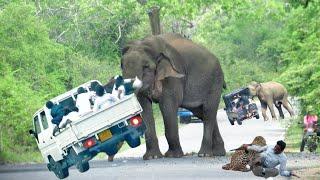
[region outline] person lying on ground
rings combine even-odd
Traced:
[[[244,149],[244,148],[241,147],[236,149],[234,154],[232,154],[230,163],[227,164],[222,167],[222,169],[226,170],[230,170],[246,172],[250,171],[250,168],[247,167],[248,163],[254,158],[257,153],[258,152],[253,151],[249,151]],[[251,145],[264,146],[266,145],[266,140],[261,136],[256,136],[251,144]]]
[[[249,164],[252,171],[254,175],[267,178],[272,177],[279,175],[288,177],[293,176],[299,177],[292,171],[290,171],[286,170],[287,158],[283,151],[285,150],[286,144],[283,140],[279,140],[275,146],[263,146],[249,145],[247,144],[243,145],[244,149],[259,152],[253,159]],[[279,165],[280,165],[279,170],[275,167]]]

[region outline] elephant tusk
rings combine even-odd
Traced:
[[[143,82],[136,76],[134,81],[133,84],[133,88],[138,89],[139,89],[143,86]]]

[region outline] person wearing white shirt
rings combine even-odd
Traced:
[[[105,93],[103,87],[99,85],[97,85],[96,88],[96,97],[93,109],[93,111],[97,111],[103,109],[105,109],[109,107],[119,99],[115,96],[109,93]]]
[[[124,97],[126,95],[132,94],[135,90],[141,88],[143,83],[141,83],[143,82],[136,77],[133,79],[123,79],[123,77],[118,75],[114,77],[114,83],[113,87],[112,94],[116,96],[120,99]]]
[[[283,141],[281,140],[276,142],[278,143],[274,146],[260,146],[252,145],[250,146],[247,144],[244,145],[244,148],[248,150],[252,150],[261,153],[252,160],[252,172],[257,176],[268,178],[277,176],[280,171],[280,175],[288,177],[292,176],[296,176],[299,177],[292,171],[290,171],[286,170],[287,157],[286,156],[283,152],[287,144]],[[279,165],[280,165],[279,170],[275,167]]]
[[[78,111],[79,111],[77,107],[72,108],[74,109],[69,109],[69,108],[65,110],[65,116],[63,116],[62,120],[59,125],[59,127],[60,129],[66,127],[67,124],[77,120],[80,118]]]
[[[76,106],[79,110],[79,115],[82,116],[92,111],[91,108],[90,97],[91,99],[91,94],[87,92],[86,91],[83,87],[79,87],[77,91],[78,93],[76,101]]]

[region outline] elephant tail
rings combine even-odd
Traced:
[[[223,81],[223,88],[226,89],[227,87],[226,83],[227,82]]]

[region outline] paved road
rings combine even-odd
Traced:
[[[91,168],[88,172],[80,174],[75,168],[70,168],[70,176],[66,179],[129,179],[218,179],[258,179],[251,172],[247,173],[221,170],[221,166],[229,161],[229,157],[198,158],[196,155],[192,156],[188,156],[178,159],[167,159],[167,158],[155,160],[143,161],[141,157],[145,151],[145,144],[137,148],[128,150],[117,155],[114,162],[111,163],[104,160],[96,161],[90,161]],[[218,119],[219,127],[225,143],[225,147],[228,152],[231,149],[235,148],[244,143],[250,143],[256,135],[260,135],[265,137],[268,144],[273,144],[279,139],[283,139],[285,130],[279,121],[271,121],[265,122],[261,119],[258,120],[254,119],[244,121],[242,126],[237,125],[231,126],[227,120],[224,110],[218,111]],[[30,179],[35,180],[45,179],[48,180],[56,178],[52,172],[47,171],[44,164],[38,164],[34,165],[22,165],[0,166],[0,180]],[[201,143],[203,127],[201,123],[193,123],[181,127],[179,132],[182,146],[184,152],[198,152]],[[163,153],[167,150],[167,144],[164,137],[159,137],[160,148]],[[318,163],[320,158],[312,159],[308,162]],[[293,159],[292,163],[299,163],[301,162]]]
[[[246,143],[251,143],[254,138],[259,135],[265,137],[267,144],[275,144],[277,140],[284,138],[285,129],[285,125],[288,120],[274,121],[269,120],[269,121],[264,122],[262,118],[258,119],[251,119],[243,121],[243,123],[240,127],[236,122],[232,127],[227,118],[226,114],[224,110],[218,110],[218,123],[221,134],[225,143],[225,147],[227,152],[232,149],[236,148],[240,145]],[[179,130],[179,135],[182,148],[185,153],[192,152],[198,152],[200,148],[203,134],[203,123],[192,123],[187,125],[182,126]],[[130,149],[115,156],[117,157],[142,157],[145,151],[145,145],[132,149]],[[159,138],[160,150],[164,153],[168,150],[168,146],[167,142],[164,136]],[[285,113],[285,117],[289,117],[289,115]]]

